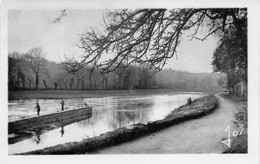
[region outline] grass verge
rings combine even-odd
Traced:
[[[223,152],[223,154],[236,153],[248,153],[248,135],[247,131],[248,125],[248,117],[247,102],[247,98],[243,97],[230,96],[220,95],[238,104],[237,107],[239,112],[235,113],[234,115],[235,121],[233,121],[236,126],[242,129],[244,129],[242,134],[232,138],[230,148],[229,148]]]

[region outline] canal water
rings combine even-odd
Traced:
[[[40,149],[70,142],[80,141],[84,139],[93,137],[109,131],[139,123],[146,123],[157,120],[162,119],[172,111],[182,105],[186,103],[186,101],[190,96],[193,100],[207,95],[203,93],[196,93],[191,93],[154,94],[150,95],[130,94],[123,96],[119,96],[96,98],[86,98],[64,99],[65,105],[65,110],[77,108],[85,103],[93,107],[92,117],[81,121],[77,122],[39,134],[33,133],[32,137],[23,140],[9,145],[9,154],[20,153]],[[8,116],[9,121],[36,116],[36,99],[32,99],[28,100],[13,100],[8,102],[9,118]],[[41,107],[41,114],[53,113],[60,110],[60,99],[37,99]],[[15,134],[10,134],[8,138],[17,137]]]

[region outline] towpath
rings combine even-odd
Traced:
[[[129,142],[99,150],[92,153],[105,154],[156,154],[179,153],[221,153],[228,147],[220,142],[227,137],[227,133],[225,130],[229,124],[232,131],[237,129],[232,120],[234,120],[233,115],[238,109],[237,104],[229,100],[223,98],[216,94],[216,96],[219,102],[219,107],[212,113],[206,116],[196,119],[192,120],[167,128],[156,133],[151,134],[137,139]]]

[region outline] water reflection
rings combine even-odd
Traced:
[[[36,130],[35,133],[35,140],[37,144],[37,146],[40,142],[41,138],[40,137],[41,133],[40,130]]]
[[[111,113],[110,127],[111,129],[115,129],[138,123],[144,123],[148,121],[152,111],[147,110],[150,109],[154,104],[154,103],[153,99],[148,99],[148,100],[136,102],[133,100],[123,100],[118,102],[116,107],[115,110],[112,110]]]
[[[123,127],[139,123],[145,123],[156,120],[161,119],[174,109],[181,105],[185,104],[188,97],[195,99],[205,95],[203,94],[156,94],[154,95],[132,95],[116,97],[92,98],[64,99],[65,105],[65,110],[69,110],[75,108],[75,104],[82,104],[86,103],[93,107],[92,117],[80,121],[72,123],[71,122],[61,123],[60,124],[59,128],[45,132],[41,131],[35,132],[35,136],[9,145],[9,154],[18,153],[40,149],[65,143],[78,141],[105,133]],[[9,117],[25,117],[32,114],[31,104],[35,105],[35,101],[29,100],[25,100],[21,102],[19,101],[11,101],[9,107]],[[60,110],[60,100],[47,100],[39,99],[39,103],[41,103],[41,107],[44,109],[43,112],[51,113]]]
[[[61,137],[63,137],[65,130],[64,131],[64,126],[61,126]]]

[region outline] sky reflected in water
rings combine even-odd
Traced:
[[[35,131],[33,137],[13,144],[9,144],[9,154],[31,151],[69,142],[81,141],[83,139],[90,138],[115,129],[139,123],[148,123],[146,122],[162,119],[174,109],[186,103],[186,99],[190,97],[194,99],[204,96],[206,94],[198,93],[179,93],[177,94],[165,94],[139,95],[131,94],[127,96],[121,96],[97,98],[88,98],[64,99],[65,103],[65,110],[69,110],[86,103],[93,107],[92,117],[87,119],[64,126],[44,133]],[[36,109],[33,108],[36,106],[36,100],[17,100],[9,101],[8,108],[9,106],[9,120],[14,120],[29,117],[36,116]],[[38,99],[41,109],[41,114],[46,114],[56,112],[60,110],[60,99]],[[12,135],[8,136],[12,138]]]

